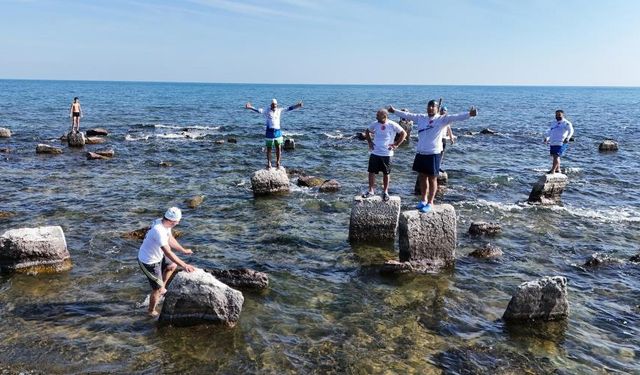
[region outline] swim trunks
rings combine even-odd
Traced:
[[[80,117],[80,112],[73,112],[73,117]]]
[[[369,159],[368,166],[368,172],[371,173],[377,174],[380,172],[382,172],[384,176],[390,174],[391,158],[390,156],[382,156],[371,154]]]
[[[426,155],[417,153],[415,157],[412,169],[417,172],[425,174],[428,176],[438,176],[440,168],[441,154],[434,154]]]
[[[563,156],[564,154],[567,150],[569,145],[567,144],[562,144],[564,145],[556,146],[550,146],[550,155],[557,156]]]
[[[169,264],[174,263],[165,257],[163,257],[163,261],[151,264],[142,263],[142,262],[138,260],[138,263],[141,269],[147,278],[153,290],[161,289],[164,285],[162,276],[165,270]]]

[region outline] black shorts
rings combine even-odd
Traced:
[[[172,261],[165,257],[162,258],[164,259],[160,262],[149,264],[144,263],[139,260],[138,259],[138,263],[141,269],[147,278],[153,290],[161,289],[164,285],[163,278],[163,274],[165,270],[169,265],[173,263]]]
[[[371,154],[369,159],[368,166],[368,172],[371,173],[377,174],[381,172],[385,175],[390,174],[391,158],[390,156],[380,156]]]
[[[73,117],[80,117],[80,112],[73,112]]]
[[[416,154],[413,165],[412,169],[417,172],[425,174],[428,176],[438,176],[440,168],[441,154],[434,154],[430,155]]]

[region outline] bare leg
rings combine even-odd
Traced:
[[[174,263],[169,264],[164,271],[163,276],[163,280],[165,287],[166,288],[167,284],[168,281],[177,268],[177,265]],[[166,289],[165,288],[165,290],[166,293]]]
[[[437,182],[437,176],[428,176],[429,188],[429,196],[428,203],[432,205],[434,204],[434,200],[436,193],[438,185]]]
[[[79,130],[80,122],[80,116],[79,116],[77,117],[76,118],[76,132],[80,131]]]
[[[276,157],[276,168],[280,168],[281,152],[281,146],[282,145],[278,144],[275,149]]]
[[[271,147],[267,147],[266,149],[267,163],[267,169],[270,169],[271,167]]]
[[[369,192],[373,193],[375,188],[375,174],[373,173],[369,173],[368,176]]]
[[[552,158],[552,162],[551,173],[556,173],[559,167],[559,158],[557,155],[553,155]]]
[[[421,194],[421,201],[423,202],[427,202],[427,191],[429,187],[429,184],[427,180],[427,175],[422,173],[419,173],[420,188]]]
[[[557,159],[557,160],[555,172],[557,173],[561,173],[560,164],[560,158],[559,156],[555,158]]]
[[[156,289],[158,290],[153,290],[153,291],[150,296],[150,300],[149,304],[148,313],[151,316],[157,316],[158,313],[155,310],[159,300],[161,293],[161,289]]]
[[[74,132],[75,130],[75,117],[72,116],[71,119],[71,132]]]
[[[384,174],[383,177],[383,184],[384,192],[388,194],[388,190],[390,179],[390,175],[388,174]]]

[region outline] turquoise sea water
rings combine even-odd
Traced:
[[[14,136],[0,141],[0,148],[10,147],[10,154],[0,154],[0,210],[16,214],[0,221],[0,233],[11,228],[62,225],[75,268],[59,275],[0,275],[0,367],[56,373],[114,372],[125,373],[219,372],[224,373],[457,373],[481,369],[494,374],[501,368],[543,373],[555,369],[569,373],[640,373],[638,329],[640,308],[640,265],[627,262],[588,270],[580,266],[596,251],[625,260],[640,251],[640,162],[640,88],[248,85],[0,80],[0,127],[11,128]],[[452,125],[459,142],[448,147],[443,166],[451,177],[443,201],[454,205],[458,216],[458,249],[455,269],[436,275],[407,276],[395,280],[379,276],[377,266],[397,256],[397,245],[351,247],[347,240],[351,200],[366,188],[367,143],[350,138],[375,119],[375,110],[390,105],[423,112],[427,100],[442,97],[452,114],[476,105],[480,111],[478,118]],[[122,238],[120,234],[147,225],[171,204],[185,207],[181,242],[196,252],[186,260],[200,267],[250,267],[270,274],[270,289],[261,293],[247,293],[240,321],[235,329],[157,327],[139,306],[148,292],[148,284],[135,263],[139,242]],[[253,198],[249,176],[265,164],[262,117],[242,108],[246,101],[265,108],[273,96],[284,106],[304,99],[305,107],[283,116],[284,135],[295,138],[297,150],[283,153],[283,166],[341,182],[342,191],[327,194],[294,185],[290,194],[273,198]],[[566,322],[527,327],[506,327],[500,318],[517,284],[549,274],[568,277],[571,313]],[[560,206],[544,208],[524,204],[533,183],[550,165],[547,146],[542,144],[543,134],[556,109],[563,108],[577,131],[563,164],[570,181]],[[93,145],[52,157],[34,154],[37,143],[59,144],[56,139],[69,128],[68,108],[73,97],[79,95],[84,114],[80,128],[104,127],[111,132],[106,145]],[[415,139],[395,153],[391,190],[402,198],[403,209],[411,209],[417,199],[411,194],[416,177],[411,171]],[[502,248],[504,255],[495,261],[477,260],[466,255],[490,240],[471,238],[466,233],[471,221],[500,222],[504,233],[489,242]],[[117,157],[108,161],[87,161],[84,152],[105,147],[113,147]],[[608,136],[621,144],[618,153],[600,154],[597,145]],[[203,194],[206,201],[196,209],[186,209],[184,199]],[[485,127],[500,132],[494,136],[476,134]],[[231,137],[239,139],[237,144],[213,142]],[[173,167],[159,168],[159,161],[170,161]]]

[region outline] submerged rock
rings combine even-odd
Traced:
[[[10,138],[12,135],[11,130],[7,128],[4,128],[0,127],[0,138]]]
[[[63,230],[58,226],[47,226],[49,227],[28,228],[24,228],[9,230],[0,236],[0,270],[7,271],[13,271],[29,273],[48,273],[65,271],[71,268],[71,262]]]
[[[354,138],[358,140],[366,140],[366,133],[364,132],[357,132],[356,134],[355,132]]]
[[[393,275],[413,273],[434,273],[439,271],[443,268],[441,262],[427,260],[417,261],[407,261],[403,262],[395,260],[387,260],[380,269],[380,273],[384,275]]]
[[[86,138],[83,132],[70,132],[67,134],[67,138],[68,146],[71,147],[83,147],[86,143]]]
[[[383,201],[381,196],[377,196],[366,198],[357,195],[353,200],[349,228],[349,241],[386,241],[395,239],[400,211],[400,197],[396,196],[391,196],[388,202]]]
[[[481,129],[480,134],[490,135],[494,135],[499,133],[489,128],[486,128],[482,130]]]
[[[244,301],[242,293],[230,287],[218,280],[212,275],[201,269],[197,269],[193,272],[178,272],[174,278],[168,288],[159,318],[159,322],[173,325],[186,326],[201,324],[213,324],[234,327],[238,322]]]
[[[455,261],[456,237],[457,239],[455,209],[449,204],[433,205],[431,212],[423,213],[417,210],[404,211],[400,216],[399,225],[399,257],[401,262],[432,263],[439,267],[447,267],[453,265]]]
[[[413,126],[413,121],[409,120],[405,120],[401,119],[398,123],[403,129],[406,133],[407,134],[404,142],[403,145],[408,144],[409,144],[410,140],[411,131]],[[396,134],[396,135],[393,141],[397,143],[400,139],[400,134]]]
[[[295,148],[295,140],[292,138],[289,138],[285,139],[283,147],[284,150],[294,150]]]
[[[105,150],[100,150],[93,152],[87,152],[87,159],[90,160],[110,159],[111,158],[115,155],[115,153],[113,149],[103,149]]]
[[[230,143],[236,144],[238,142],[237,139],[238,138],[231,137],[227,139],[227,142]]]
[[[174,165],[170,162],[164,161],[160,161],[158,165],[158,166],[163,167],[170,167]]]
[[[629,261],[633,262],[640,263],[640,253],[637,254],[630,257]]]
[[[598,253],[594,253],[588,257],[583,266],[587,268],[591,268],[605,265],[616,264],[620,264],[624,262],[620,259],[618,259],[605,254]]]
[[[560,203],[561,199],[561,195],[568,183],[568,179],[566,175],[559,173],[552,174],[546,174],[540,177],[538,181],[534,185],[527,202],[534,203],[539,203],[545,205],[551,205]]]
[[[262,169],[255,172],[251,179],[253,193],[256,195],[265,195],[289,192],[289,180],[285,169],[281,167],[279,168]]]
[[[336,180],[335,179],[331,179],[329,180],[325,180],[319,188],[320,193],[321,192],[335,192],[340,191],[341,187],[340,183]]]
[[[86,140],[86,144],[101,144],[106,142],[106,139],[98,137],[87,137]]]
[[[10,153],[11,151],[11,149],[7,147],[0,147],[0,153]]]
[[[205,197],[204,195],[200,195],[187,199],[185,202],[189,208],[196,208],[203,203],[203,201]]]
[[[254,290],[266,289],[269,284],[268,274],[249,269],[244,268],[242,269],[230,269],[226,270],[214,269],[204,269],[204,271],[211,274],[220,281],[234,288]]]
[[[0,211],[0,220],[5,219],[11,218],[12,217],[16,215],[14,212],[6,211]]]
[[[473,236],[482,236],[480,235],[494,236],[501,233],[502,230],[500,225],[496,223],[478,222],[472,222],[469,229],[469,234]]]
[[[324,179],[318,177],[312,176],[299,176],[298,179],[298,183],[297,181],[298,186],[307,187],[317,187],[323,184],[324,180]]]
[[[507,321],[531,321],[538,320],[547,321],[563,319],[567,317],[569,313],[569,306],[567,292],[567,278],[560,276],[544,277],[540,279],[523,283],[519,286],[516,292],[512,297],[507,308],[504,313],[503,319]]]
[[[479,258],[493,258],[502,256],[503,254],[502,250],[498,247],[494,246],[490,244],[487,244],[481,248],[475,250],[468,255],[474,257]]]
[[[558,372],[547,358],[537,358],[533,355],[524,355],[511,349],[501,348],[495,345],[487,346],[474,344],[466,347],[455,347],[439,353],[434,357],[436,365],[444,371],[444,374],[469,374],[511,375],[518,374],[553,374],[560,375],[564,372]]]
[[[41,154],[62,154],[63,150],[60,148],[52,146],[45,144],[38,144],[36,148],[36,153]]]
[[[121,236],[122,238],[136,240],[143,240],[150,227],[145,227],[132,231],[123,233]],[[172,230],[172,234],[174,238],[178,238],[182,237],[183,233],[183,232],[174,228]]]
[[[618,143],[613,140],[609,139],[608,139],[599,144],[599,151],[602,152],[618,151]]]
[[[92,128],[94,129],[89,129],[86,131],[86,135],[91,137],[92,136],[108,136],[108,134],[109,134],[107,130],[102,128]]]

